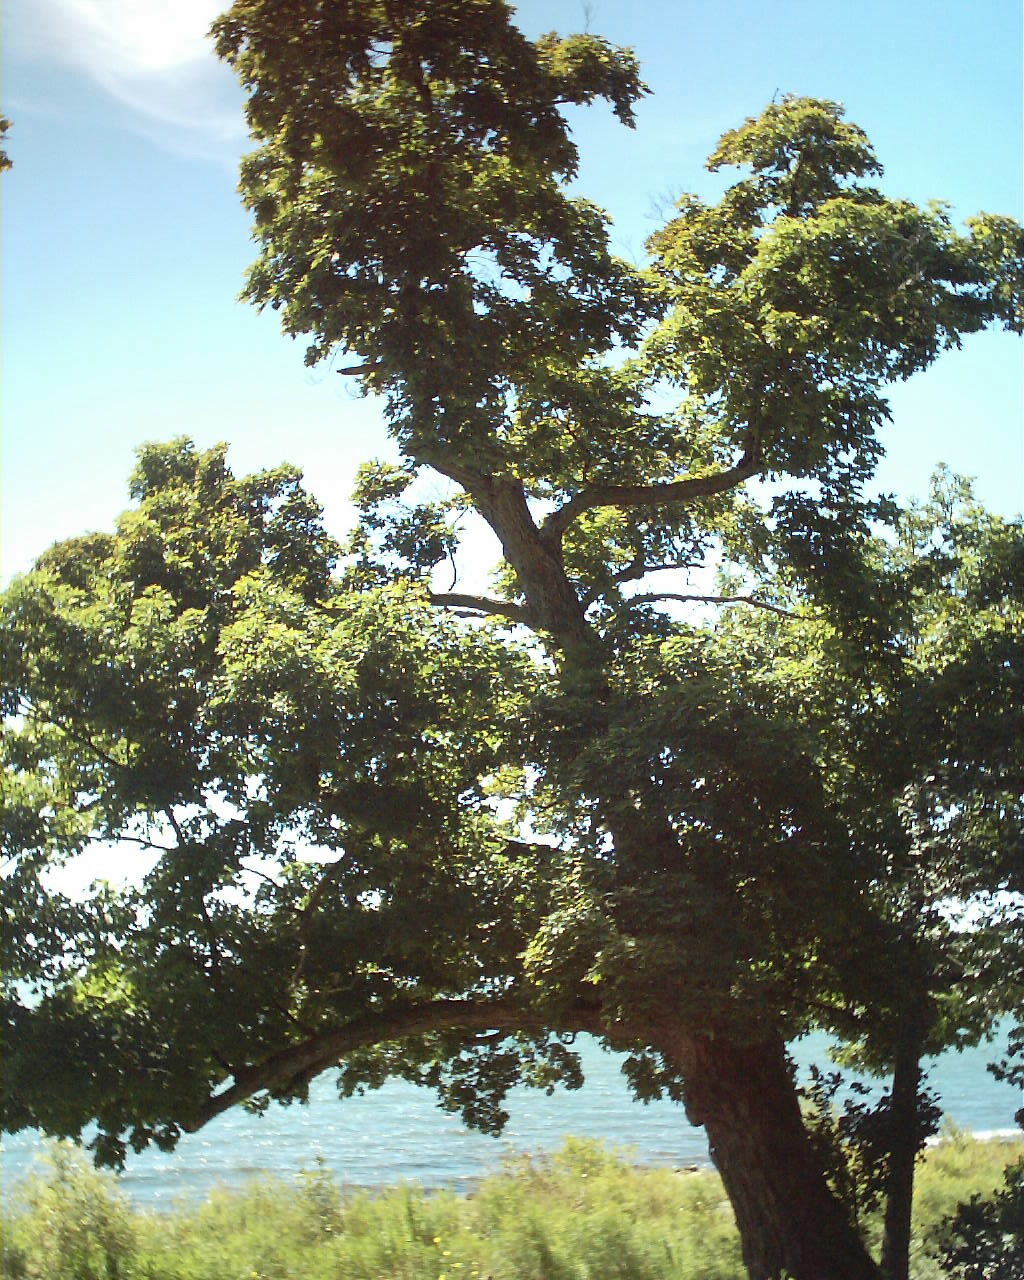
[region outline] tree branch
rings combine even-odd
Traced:
[[[533,629],[547,631],[561,643],[587,643],[590,637],[577,589],[566,574],[559,539],[547,539],[536,524],[523,481],[508,476],[484,473],[452,463],[440,450],[419,449],[415,459],[457,483],[465,490],[477,512],[497,536],[506,560],[514,571],[525,602],[522,607],[494,601],[485,611],[509,617]],[[479,601],[470,607],[480,608]]]
[[[598,507],[612,506],[633,507],[692,501],[699,498],[717,495],[737,486],[759,472],[759,463],[754,453],[746,452],[736,465],[728,470],[671,482],[645,485],[600,485],[581,491],[543,521],[540,530],[544,540],[557,543],[574,520],[585,511]]]
[[[701,561],[684,560],[651,564],[647,564],[638,556],[627,568],[613,575],[611,579],[612,583],[617,586],[626,582],[640,580],[654,573],[691,570],[700,566]]]
[[[624,600],[623,607],[628,608],[635,604],[656,602],[665,600],[689,603],[727,604],[739,603],[766,610],[789,619],[798,619],[801,615],[768,602],[744,595],[725,595],[688,594],[669,592],[649,592],[635,595]]]
[[[520,606],[513,603],[458,593],[437,593],[429,592],[429,602],[433,605],[451,608],[468,609],[478,613],[506,617],[513,621],[525,624],[527,620],[526,611]]]
[[[67,737],[90,750],[101,760],[112,768],[126,773],[130,767],[126,762],[117,759],[95,743],[87,734],[79,733],[69,725],[58,719],[52,714],[42,711],[42,719]],[[26,714],[33,709],[30,702],[26,708]]]
[[[270,875],[262,870],[248,865],[244,859],[239,859],[238,865],[240,870],[246,874],[261,879],[270,885],[280,893],[285,887]],[[289,909],[298,913],[299,909],[289,904],[283,904]]]
[[[441,999],[422,1006],[365,1016],[335,1030],[316,1035],[268,1057],[263,1061],[235,1072],[233,1084],[211,1096],[199,1107],[194,1117],[181,1126],[187,1132],[196,1132],[216,1116],[263,1090],[281,1090],[298,1081],[309,1080],[358,1049],[436,1031],[456,1029],[511,1032],[549,1028],[551,1019],[503,1000]],[[564,1030],[602,1032],[599,1010],[583,1007],[559,1020]]]
[[[649,572],[643,550],[639,549],[628,566],[617,574],[612,575],[612,582],[617,585],[623,582],[642,579]]]
[[[188,844],[184,836],[183,831],[173,811],[173,807],[168,804],[164,809],[176,838],[178,848],[183,850]]]
[[[628,567],[617,573],[612,575],[610,581],[612,587],[617,587],[626,582],[640,580],[653,573],[686,570],[698,567],[697,562],[689,561],[671,562],[649,565],[644,561],[640,551]],[[606,586],[595,586],[583,596],[584,607],[589,608],[597,600],[607,595],[610,588]]]
[[[153,842],[144,838],[126,834],[118,834],[116,843],[132,843],[149,850],[163,854],[174,852],[174,847]],[[106,845],[110,844],[110,836],[101,834],[88,834],[85,839],[90,843]],[[83,812],[82,808],[75,812]]]

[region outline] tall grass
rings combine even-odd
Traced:
[[[303,1175],[297,1184],[257,1181],[243,1191],[217,1191],[203,1205],[156,1213],[132,1208],[111,1176],[97,1173],[71,1148],[59,1145],[50,1154],[46,1171],[27,1180],[3,1221],[2,1274],[5,1280],[744,1280],[732,1212],[716,1174],[635,1168],[627,1157],[588,1141],[570,1140],[556,1155],[515,1161],[466,1196],[402,1186],[373,1194],[343,1194],[323,1167]],[[983,1143],[956,1134],[929,1155],[920,1172],[915,1228],[915,1280],[932,1280],[940,1274],[930,1253],[940,1219],[973,1193],[993,1191],[1006,1164],[1024,1152],[1024,1145]]]

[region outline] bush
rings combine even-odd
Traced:
[[[117,1188],[113,1176],[97,1173],[73,1147],[63,1144],[53,1147],[46,1158],[49,1171],[27,1178],[21,1195],[23,1210],[6,1223],[3,1235],[2,1273],[6,1280],[128,1280],[136,1274],[136,1215]]]
[[[976,1194],[966,1203],[961,1203],[956,1213],[942,1225],[940,1254],[944,1273],[955,1280],[1020,1280],[1024,1275],[1024,1158],[1005,1171],[1003,1188],[988,1199]]]
[[[52,1157],[49,1177],[32,1178],[7,1226],[3,1274],[6,1280],[292,1280],[479,1280],[740,1280],[744,1273],[731,1211],[718,1178],[712,1173],[678,1174],[668,1170],[641,1170],[595,1143],[571,1140],[556,1156],[510,1162],[503,1172],[483,1181],[470,1197],[403,1186],[373,1194],[343,1195],[323,1167],[304,1175],[296,1186],[258,1180],[242,1191],[217,1191],[198,1207],[151,1214],[129,1209],[110,1176],[96,1173],[78,1153],[61,1146]]]
[[[48,1173],[29,1179],[5,1224],[2,1273],[5,1280],[365,1280],[742,1280],[745,1274],[732,1212],[717,1174],[636,1168],[627,1153],[609,1151],[595,1142],[570,1140],[555,1155],[510,1161],[501,1173],[483,1180],[469,1197],[402,1186],[375,1193],[343,1194],[322,1164],[292,1184],[256,1180],[243,1191],[217,1191],[201,1205],[148,1213],[130,1207],[109,1175],[97,1173],[76,1150],[61,1145],[51,1153]],[[1008,1159],[1024,1155],[1024,1146],[979,1142],[953,1131],[922,1163],[915,1211],[914,1280],[1021,1280],[1020,1255],[977,1252],[1001,1242],[1024,1188],[1024,1173],[1017,1171],[994,1210],[976,1199],[993,1193]]]

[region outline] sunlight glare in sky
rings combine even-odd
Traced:
[[[215,58],[207,30],[224,6],[219,0],[55,0],[39,0],[29,9],[21,10],[11,23],[15,41],[32,59],[56,61],[80,71],[140,118],[140,127],[148,120],[223,139],[243,139],[244,129],[232,75]]]
[[[63,42],[66,53],[77,63],[97,76],[164,72],[197,60],[207,60],[211,54],[206,31],[223,6],[220,0],[152,0],[141,4],[136,0],[46,0],[39,8],[50,10],[55,23],[66,24]]]

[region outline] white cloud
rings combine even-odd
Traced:
[[[55,20],[63,24],[62,31],[52,27],[52,34],[63,38],[74,58],[88,69],[130,75],[142,73],[159,74],[179,68],[184,64],[209,60],[210,48],[206,34],[211,23],[223,6],[215,0],[43,0],[36,0],[38,9],[51,11]]]
[[[153,125],[170,126],[180,134],[175,143],[188,149],[201,140],[238,141],[245,136],[239,91],[229,70],[217,61],[207,32],[214,18],[226,7],[226,0],[26,0],[7,9],[8,28],[16,50],[34,60],[69,65],[86,74],[139,118],[135,123],[150,133]]]

